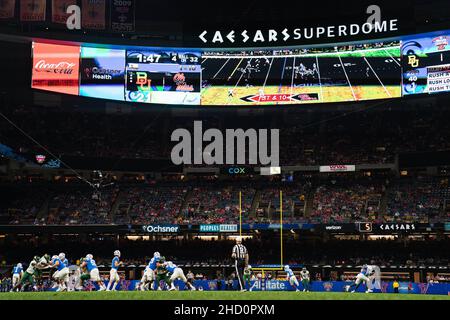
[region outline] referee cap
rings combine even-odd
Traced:
[[[236,237],[236,243],[238,243],[238,244],[242,242],[242,238],[240,237]]]

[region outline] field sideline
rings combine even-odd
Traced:
[[[203,291],[197,291],[193,292],[187,291],[166,292],[168,291],[157,292],[121,291],[116,292],[64,292],[60,293],[54,292],[46,292],[0,293],[0,300],[450,300],[450,295],[403,294],[387,294],[377,293],[373,294],[357,293],[315,292],[249,292],[242,293],[240,292],[215,291],[217,292]]]

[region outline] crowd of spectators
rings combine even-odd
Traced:
[[[420,109],[379,111],[375,109],[365,112],[290,113],[288,118],[281,113],[263,117],[255,114],[251,121],[246,117],[239,118],[232,114],[219,116],[209,113],[197,118],[173,118],[171,112],[167,115],[143,114],[107,114],[96,112],[69,111],[62,109],[49,110],[31,106],[4,107],[3,112],[19,127],[54,154],[61,156],[65,155],[89,157],[142,159],[169,159],[171,150],[175,143],[170,140],[172,131],[181,127],[193,132],[193,120],[201,120],[203,129],[212,128],[226,129],[241,128],[245,130],[249,128],[276,128],[280,130],[280,165],[370,164],[393,163],[398,153],[449,150],[450,127],[446,119],[450,118],[450,111],[443,109]],[[45,151],[33,141],[18,133],[17,129],[8,123],[0,125],[1,143],[20,153],[40,153]]]
[[[447,177],[431,176],[403,177],[369,177],[350,175],[338,175],[325,177],[318,175],[311,182],[300,177],[297,181],[285,183],[268,182],[255,180],[253,183],[237,181],[210,181],[206,184],[193,181],[162,181],[151,184],[118,182],[108,187],[97,190],[85,185],[76,185],[40,184],[23,187],[5,189],[5,200],[0,207],[0,219],[3,224],[67,225],[84,224],[149,224],[153,223],[168,224],[234,224],[239,223],[241,209],[243,223],[276,223],[280,221],[280,191],[282,191],[283,223],[321,223],[326,224],[360,222],[388,223],[392,222],[421,223],[446,222],[449,218],[450,189]],[[239,196],[241,196],[241,208],[239,206]]]

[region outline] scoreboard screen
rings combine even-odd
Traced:
[[[450,91],[450,33],[433,36],[421,37],[408,39],[403,41],[401,49],[402,56],[403,78],[403,95],[446,92]]]
[[[143,51],[129,50],[126,54],[126,81],[125,96],[127,101],[148,103],[175,104],[200,104],[201,71],[200,58],[200,53],[188,52],[154,51]]]
[[[446,30],[382,40],[374,40],[352,44],[341,44],[311,47],[240,49],[205,49],[159,48],[118,45],[80,44],[65,44],[45,42],[32,42],[32,88],[68,94],[119,101],[126,101],[147,104],[213,106],[274,106],[373,100],[397,98],[413,94],[430,94],[450,91],[450,30]]]

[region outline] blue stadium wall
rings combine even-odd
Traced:
[[[399,290],[399,294],[429,294],[450,295],[450,283],[434,283],[434,284],[406,282],[400,282]],[[316,292],[345,292],[345,286],[351,284],[351,281],[312,281],[310,290]],[[291,291],[295,290],[289,283],[288,281],[272,280],[266,282],[265,286],[258,283],[253,287],[253,291],[262,291],[263,288],[267,291]],[[214,280],[194,280],[194,286],[199,290],[209,291],[222,290],[227,290],[227,286],[225,281],[221,281],[221,285],[218,285],[218,281]],[[129,281],[121,281],[117,288],[119,291],[124,289],[130,291],[135,290],[135,289],[139,282],[140,281],[134,280]],[[393,286],[393,282],[382,282],[381,290],[374,290],[374,292],[387,293],[394,293]],[[176,280],[175,284],[180,290],[184,290],[185,286],[182,281]],[[363,292],[367,289],[363,284],[358,288],[357,292]],[[233,282],[232,290],[237,290],[239,285],[237,281]],[[256,283],[253,280],[248,288],[252,287]],[[300,290],[303,290],[303,287],[300,283]],[[91,289],[95,288],[92,284]],[[104,284],[108,284],[106,280]]]

